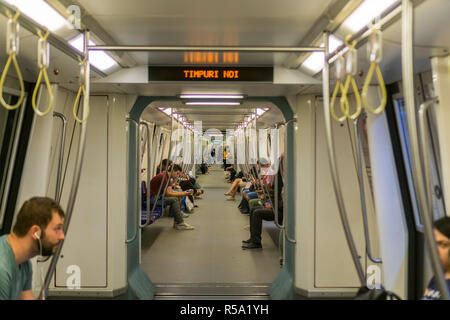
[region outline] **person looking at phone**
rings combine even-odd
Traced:
[[[174,223],[173,227],[178,230],[192,230],[195,228],[193,226],[186,223],[183,218],[187,217],[189,216],[182,213],[180,201],[182,198],[191,194],[191,191],[178,192],[172,189],[171,180],[176,181],[179,175],[182,171],[182,168],[178,165],[174,163],[173,167],[170,171],[170,178],[168,172],[162,172],[151,179],[150,184],[150,197],[154,198],[164,196],[164,203],[172,209],[174,213]]]

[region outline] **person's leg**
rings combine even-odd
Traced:
[[[260,199],[250,199],[249,202],[249,208],[250,212],[257,207],[263,207],[263,201]]]
[[[251,243],[261,246],[262,221],[263,220],[269,220],[269,221],[274,219],[274,215],[272,210],[264,209],[255,209],[252,214],[251,216],[252,216],[250,227],[250,235],[251,233],[250,239]]]
[[[176,224],[180,224],[184,222],[183,218],[183,214],[181,210],[180,202],[179,198],[175,197],[165,197],[164,200],[165,203],[170,206],[171,210],[172,208],[174,212],[174,221]]]
[[[233,190],[235,186],[235,182],[232,182],[234,183],[230,186],[229,190],[224,194],[227,195],[231,195]]]
[[[235,195],[240,182],[241,182],[241,179],[235,179],[235,180],[230,188],[225,195],[231,195],[233,199]]]
[[[258,193],[256,192],[251,192],[247,193],[248,198],[251,199],[257,199],[258,197]]]
[[[236,193],[239,187],[243,183],[241,178],[237,178],[233,183],[233,190],[231,192],[232,195],[234,196]],[[245,186],[245,183],[244,184]]]

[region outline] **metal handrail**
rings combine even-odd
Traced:
[[[425,187],[427,198],[427,203],[431,214],[433,210],[432,181],[431,167],[429,159],[427,155],[427,151],[429,150],[429,139],[427,139],[426,130],[427,129],[426,116],[428,108],[434,104],[438,104],[439,102],[438,98],[435,97],[421,104],[419,110],[419,126],[421,137],[421,150],[420,150],[422,161],[424,168],[425,183]]]
[[[60,146],[60,152],[58,164],[57,179],[56,183],[55,198],[56,202],[58,203],[60,202],[61,194],[61,189],[60,191],[61,183],[61,176],[63,167],[63,163],[65,144],[67,121],[66,117],[61,113],[57,112],[53,112],[53,117],[57,117],[61,119],[63,125],[62,126],[62,130]]]
[[[412,171],[414,186],[417,196],[419,210],[424,227],[424,232],[426,244],[430,255],[431,263],[437,286],[441,294],[441,298],[445,300],[449,300],[449,295],[446,284],[435,241],[431,216],[429,210],[425,188],[425,184],[423,180],[418,138],[414,94],[414,85],[413,81],[414,77],[413,62],[413,3],[409,0],[402,0],[403,15],[402,20],[402,66],[403,90],[405,97],[405,106],[407,114],[408,131],[410,142]]]
[[[151,212],[152,216],[156,208],[157,202],[158,201],[161,194],[162,189],[163,181],[161,181],[158,191],[157,195],[156,195],[154,203]],[[171,128],[170,132],[169,149],[168,161],[170,161],[171,150],[172,140],[171,138],[173,129],[173,121],[174,123],[173,116],[173,112],[171,109]],[[171,166],[171,171],[168,175],[169,163],[167,163],[165,171],[165,174],[168,174],[166,185],[164,189],[165,190],[166,190],[170,180],[173,170],[174,165]],[[164,143],[160,144],[160,148],[164,148]],[[165,196],[165,192],[162,196],[163,200]],[[162,157],[162,149],[161,151],[161,159]],[[164,141],[165,143],[165,138]]]
[[[295,244],[298,242],[294,239],[291,239],[288,234],[287,229],[288,231],[288,217],[282,217],[284,218],[283,222],[284,228],[284,233],[285,239],[289,242],[293,244]],[[292,118],[286,122],[285,139],[287,139],[287,133],[286,135],[287,130],[287,126],[289,125],[297,122],[297,120],[296,118]],[[287,145],[286,141],[285,140],[285,145]],[[283,208],[284,210],[284,207]],[[294,211],[295,213],[295,210]]]
[[[150,219],[150,191],[149,193],[150,188],[151,174],[149,169],[150,165],[151,158],[150,147],[150,130],[149,125],[145,122],[141,121],[139,125],[143,125],[146,129],[147,133],[147,182],[146,203],[146,213],[147,219],[145,224],[141,225],[139,221],[139,226],[141,229],[149,225]]]
[[[329,66],[328,61],[328,44],[329,36],[328,32],[324,32],[324,41],[325,48],[324,63],[324,67],[322,71],[324,110],[324,117],[326,132],[328,156],[332,180],[336,199],[339,211],[341,221],[353,261],[361,286],[365,286],[365,277],[363,269],[350,228],[341,190],[340,186],[339,175],[337,171],[336,160],[333,137],[331,130],[330,107],[330,102],[329,98],[330,88]]]
[[[135,51],[158,52],[176,52],[195,51],[202,52],[206,51],[229,52],[266,52],[270,53],[275,52],[324,52],[324,47],[305,46],[297,47],[277,46],[279,47],[271,46],[220,46],[149,46],[127,45],[94,45],[87,48],[91,51],[101,50],[106,51]]]
[[[357,160],[357,174],[359,182],[360,195],[363,221],[365,238],[368,257],[372,262],[377,263],[382,263],[382,260],[379,258],[374,258],[372,254],[368,222],[368,217],[366,204],[365,193],[363,172],[362,165],[361,144],[359,131],[359,123],[361,119],[361,115],[353,121],[356,146]]]
[[[67,122],[66,117],[62,114],[57,112],[53,112],[53,117],[57,117],[61,119],[63,123],[62,130],[60,149],[60,153],[59,157],[57,174],[57,178],[55,190],[55,201],[60,204],[61,193],[62,191],[60,186],[61,184],[61,178],[63,166],[63,159],[65,146],[65,142],[66,130]],[[45,258],[36,262],[41,263],[48,261],[52,257],[50,256],[49,256]]]
[[[274,212],[275,220],[274,218],[275,224],[280,230],[284,230],[285,227],[284,224],[282,225],[279,224],[278,219],[279,214],[278,209],[278,200],[279,202],[278,195],[278,173],[277,173],[274,178],[274,186],[275,190],[274,199],[275,203]],[[284,215],[283,218],[284,220]]]
[[[125,120],[135,124],[136,130],[135,143],[136,153],[135,157],[136,175],[138,177],[135,182],[136,198],[135,197],[136,203],[135,208],[137,212],[134,214],[135,220],[135,225],[133,237],[130,239],[126,238],[126,244],[133,242],[137,236],[140,223],[140,217],[141,207],[139,202],[140,196],[140,139],[140,135],[139,124],[136,120],[129,118]]]
[[[82,168],[85,149],[85,145],[87,128],[87,121],[84,121],[81,125],[81,129],[78,147],[77,160],[75,165],[74,176],[72,183],[71,190],[68,202],[65,220],[63,228],[63,231],[66,237],[68,231],[77,195]],[[49,267],[39,296],[45,299],[51,279],[62,250],[64,242],[64,240],[61,240],[60,244],[52,259]],[[89,102],[90,84],[90,78],[86,76],[86,84],[85,82],[86,94],[84,97],[83,110],[83,115],[87,110]],[[89,59],[87,49],[87,45],[89,42],[89,31],[85,31],[84,36],[84,55],[88,65],[89,65]]]

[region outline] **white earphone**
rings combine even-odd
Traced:
[[[40,240],[40,236],[36,231],[34,234],[38,240]]]

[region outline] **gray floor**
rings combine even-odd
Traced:
[[[195,230],[181,231],[173,229],[173,218],[167,217],[162,217],[144,230],[142,238],[142,248],[141,265],[160,292],[176,291],[177,292],[197,290],[199,294],[207,294],[215,290],[217,294],[235,291],[245,291],[249,294],[265,291],[280,271],[278,247],[276,243],[277,237],[277,231],[272,222],[264,222],[262,237],[262,243],[263,249],[245,250],[241,249],[241,241],[249,238],[249,231],[243,228],[249,224],[248,215],[241,214],[237,208],[241,197],[236,197],[236,201],[227,201],[224,194],[230,185],[225,182],[223,169],[217,166],[210,170],[210,175],[201,175],[197,178],[205,191],[203,199],[195,201],[199,206],[185,221],[195,226]]]

